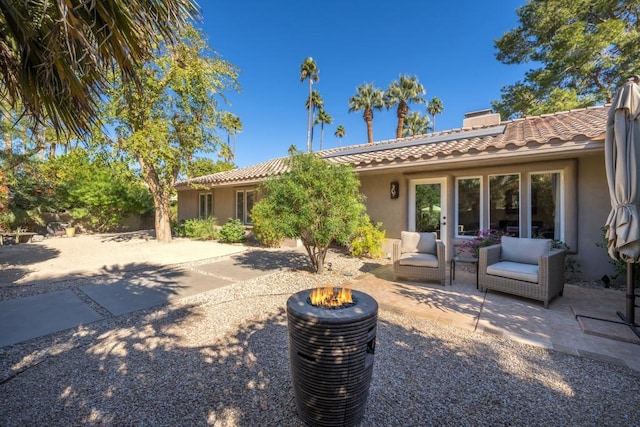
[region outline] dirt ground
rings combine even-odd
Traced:
[[[154,265],[162,266],[186,263],[226,256],[246,250],[246,246],[225,244],[209,241],[197,241],[181,238],[175,239],[169,244],[158,243],[150,230],[128,233],[102,234],[77,234],[73,237],[53,237],[35,242],[0,246],[0,285],[15,284],[27,284],[34,281],[49,280],[57,280],[118,269],[126,269]]]

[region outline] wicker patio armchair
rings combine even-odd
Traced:
[[[561,249],[551,249],[551,239],[521,239],[504,236],[500,244],[479,249],[478,281],[480,290],[494,290],[544,302],[544,308],[549,308],[549,303],[555,296],[562,296],[565,282],[564,275],[564,267],[565,251]]]
[[[445,246],[443,242],[437,239],[436,233],[427,233],[409,232],[403,231],[401,234],[401,240],[394,242],[392,255],[393,267],[393,271],[395,279],[402,278],[419,281],[436,281],[445,286],[446,263],[445,258]]]

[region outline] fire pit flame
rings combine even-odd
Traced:
[[[312,290],[309,297],[310,302],[313,306],[329,308],[340,308],[352,306],[354,302],[351,289],[345,288],[333,288],[333,286],[329,286],[325,287],[319,287]]]

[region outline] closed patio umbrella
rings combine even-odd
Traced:
[[[626,316],[617,313],[628,325],[635,326],[635,310],[634,268],[640,257],[640,106],[640,76],[632,76],[618,92],[610,108],[607,124],[605,142],[605,166],[612,208],[606,222],[606,236],[609,255],[614,259],[620,259],[627,263],[627,277]]]

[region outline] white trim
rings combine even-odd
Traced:
[[[426,184],[440,184],[440,205],[441,210],[440,227],[440,238],[446,245],[448,240],[447,235],[447,181],[446,177],[439,177],[441,178],[417,179],[413,179],[409,180],[408,214],[408,231],[415,231],[416,215],[415,205],[416,201],[416,186]]]
[[[488,174],[487,177],[487,183],[488,195],[487,204],[488,220],[487,224],[489,229],[491,229],[492,218],[491,217],[491,177],[508,176],[512,175],[516,175],[518,178],[518,235],[522,237],[522,201],[523,183],[522,172],[504,172],[506,173]]]
[[[528,196],[528,208],[529,208],[527,228],[530,234],[532,226],[532,215],[531,211],[532,207],[532,181],[531,177],[534,175],[555,174],[559,175],[560,179],[558,184],[559,188],[559,201],[560,205],[556,207],[556,216],[559,217],[559,221],[558,240],[565,242],[565,209],[566,205],[565,188],[565,175],[562,169],[552,169],[550,170],[539,170],[528,172],[528,183],[527,181],[528,189],[527,188]]]

